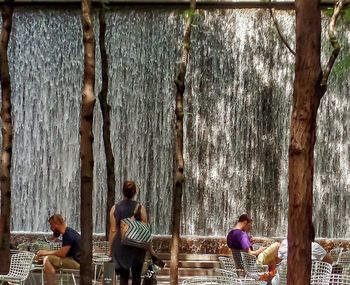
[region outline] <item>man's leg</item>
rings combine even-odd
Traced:
[[[258,264],[267,265],[269,266],[269,271],[271,271],[275,270],[278,256],[278,250],[280,246],[280,244],[279,242],[275,242],[268,247],[262,252],[258,255],[257,262]]]
[[[52,262],[53,261],[52,256],[46,256],[43,261],[44,267],[44,273],[47,285],[54,285],[56,273],[56,270]]]

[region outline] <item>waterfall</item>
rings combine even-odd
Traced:
[[[192,33],[190,60],[186,81],[184,147],[186,181],[183,195],[182,233],[186,235],[224,236],[241,213],[248,212],[254,217],[254,235],[285,236],[287,228],[288,194],[288,146],[294,74],[294,58],[283,45],[266,10],[231,10],[201,10],[196,17]],[[80,190],[79,123],[83,67],[83,51],[79,10],[15,8],[9,53],[12,88],[14,134],[12,166],[12,231],[48,231],[47,218],[55,212],[62,213],[69,225],[80,230]],[[140,191],[138,199],[148,207],[154,234],[169,234],[173,180],[174,124],[174,105],[175,87],[173,82],[178,70],[183,28],[182,10],[152,9],[112,10],[107,13],[106,45],[109,58],[110,90],[108,96],[111,107],[111,138],[115,157],[116,189],[117,200],[121,198],[121,185],[125,179],[134,179]],[[349,237],[350,232],[349,119],[349,75],[344,79],[333,77],[319,110],[315,160],[314,193],[314,218],[317,234],[324,237]],[[106,176],[101,110],[97,99],[94,114],[94,186],[93,199],[94,233],[104,233],[106,198]],[[294,45],[294,13],[290,11],[278,11],[276,16],[289,42]],[[350,32],[349,25],[343,23],[339,28],[339,35],[346,49],[341,55],[349,51]],[[97,47],[96,97],[101,87],[100,56]],[[323,62],[331,51],[324,34]],[[95,14],[95,33],[98,38],[98,22]]]

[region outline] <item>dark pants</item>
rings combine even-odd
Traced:
[[[141,274],[143,266],[143,261],[141,264],[140,261],[134,261],[131,268],[132,278],[132,285],[140,285],[141,283]],[[130,271],[129,269],[125,269],[121,268],[117,271],[119,271],[120,277],[120,285],[128,285],[128,283]]]

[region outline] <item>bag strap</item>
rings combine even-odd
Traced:
[[[134,209],[133,214],[132,216],[136,216],[134,215],[136,214],[139,207],[140,206],[142,205],[139,203],[137,203]]]

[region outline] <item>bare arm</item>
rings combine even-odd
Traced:
[[[252,255],[258,256],[261,252],[265,250],[265,247],[260,247],[260,248],[254,251],[249,248],[248,250],[244,250],[247,252]]]
[[[147,211],[146,210],[144,206],[141,206],[141,212],[140,210],[141,214],[140,213],[141,217],[140,217],[142,222],[147,223],[148,223]]]
[[[331,256],[327,253],[324,257],[322,261],[325,262],[329,263],[330,264],[334,263],[333,262],[333,260]]]
[[[115,209],[115,205],[111,208],[110,213],[110,222],[109,237],[108,239],[109,243],[109,253],[110,257],[112,253],[112,244],[115,236],[117,232],[116,224],[116,220],[114,215]]]

